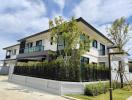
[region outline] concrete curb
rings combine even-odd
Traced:
[[[81,99],[73,98],[75,97],[65,96],[61,96],[63,97],[70,100],[79,100]]]

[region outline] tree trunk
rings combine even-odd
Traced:
[[[119,61],[119,72],[121,85],[121,88],[123,88],[123,72],[122,63],[123,62]]]

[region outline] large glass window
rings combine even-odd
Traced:
[[[90,43],[89,40],[89,36],[84,35],[86,34],[82,34],[80,35],[80,39],[84,44],[84,50],[89,51],[90,46],[89,43]]]

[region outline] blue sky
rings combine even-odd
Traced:
[[[56,16],[63,16],[63,18],[68,19],[75,15],[76,18],[80,17],[83,17],[86,21],[90,23],[94,26],[99,30],[105,34],[106,32],[105,30],[107,25],[108,27],[114,20],[123,16],[126,17],[127,21],[132,25],[132,0],[82,0],[0,0],[0,50],[0,58],[2,59],[4,58],[4,54],[5,52],[1,49],[3,48],[10,45],[17,43],[17,40],[29,35],[42,31],[48,28],[48,19],[52,19]],[[131,42],[129,42],[128,46],[130,47]]]

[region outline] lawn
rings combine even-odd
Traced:
[[[127,90],[129,89],[126,87],[122,88],[124,89],[119,89],[113,90],[113,100],[125,100],[130,96],[132,96],[132,89]],[[109,92],[105,93],[107,94],[100,94],[102,95],[92,97],[92,96],[78,95],[67,95],[69,96],[83,100],[109,100]]]

